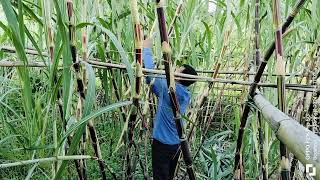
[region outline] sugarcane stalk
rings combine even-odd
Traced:
[[[214,85],[213,81],[212,83],[211,81],[206,89],[205,87],[204,93],[202,93],[197,102],[196,105],[195,109],[200,109],[210,92],[210,91]],[[193,122],[190,129],[188,136],[188,139],[190,142],[195,126],[199,123],[195,122],[198,115],[199,111],[196,111],[196,112],[192,114],[191,118],[190,118]],[[213,75],[213,79],[216,79],[218,75],[219,70],[221,66],[221,64],[219,63],[217,63],[215,68],[216,70],[214,74]]]
[[[175,14],[168,29],[169,29],[168,32],[168,37],[170,40],[170,36],[171,37],[174,25],[174,24],[181,13],[182,10],[183,0],[180,0],[176,9]]]
[[[221,102],[223,96],[224,90],[225,85],[223,85],[222,90],[221,90],[217,100],[216,101],[213,107],[213,112],[211,112],[211,113],[207,121],[207,122],[204,123],[204,130],[202,134],[201,133],[200,142],[201,142],[195,154],[194,159],[196,158],[200,151],[205,141],[205,138],[209,130],[210,125],[212,121],[214,118],[215,112],[219,111],[218,110],[219,105]]]
[[[80,69],[80,64],[78,60],[77,59],[77,53],[75,37],[75,30],[73,12],[73,4],[72,0],[67,0],[67,7],[69,22],[69,31],[70,45],[73,64],[73,68],[75,69],[77,80],[77,89],[80,96],[79,99],[79,106],[78,111],[82,112],[82,105],[85,99],[85,92],[84,94],[85,89],[83,80],[81,76]],[[97,156],[98,160],[98,162],[102,179],[107,179],[105,170],[106,166],[104,161],[102,158],[101,152],[97,135],[96,131],[93,124],[92,120],[88,121],[88,126],[92,143],[93,148],[96,156]],[[87,54],[85,49],[83,54]],[[86,57],[83,58],[86,60]]]
[[[260,153],[260,161],[261,165],[262,177],[263,180],[267,180],[268,178],[268,172],[265,153],[264,154],[265,150],[264,141],[264,136],[262,126],[262,116],[260,112],[258,110],[257,115],[258,123],[259,141],[260,149],[259,147]]]
[[[131,109],[131,112],[128,123],[128,147],[126,151],[127,155],[126,156],[127,167],[126,174],[126,178],[129,179],[133,179],[134,168],[132,168],[131,161],[131,148],[134,142],[133,137],[138,111],[140,110],[139,102],[141,89],[141,83],[143,74],[142,73],[142,33],[139,16],[137,2],[136,0],[130,0],[130,3],[132,18],[134,26],[135,51],[136,67],[136,75],[135,90],[133,100],[133,105]],[[141,167],[143,171],[143,173],[145,172],[144,167]]]
[[[258,110],[256,115],[257,119],[258,133],[259,146],[260,146],[259,150],[260,156],[260,162],[262,174],[261,173],[262,177],[263,180],[267,180],[268,179],[267,166],[265,156],[264,136],[262,126],[262,116],[260,112]],[[257,71],[259,66],[261,62],[260,45],[260,0],[256,0],[255,3],[255,23],[254,27],[255,31],[255,61],[254,63],[255,71]]]
[[[80,65],[77,59],[77,55],[75,41],[76,43],[75,36],[75,29],[73,13],[73,4],[72,0],[67,0],[67,12],[69,20],[69,36],[71,52],[73,64],[73,66],[76,72],[77,80],[77,89],[80,95],[76,108],[76,119],[80,119],[82,115],[83,98],[84,99],[85,98],[84,91],[84,85],[82,80],[80,76]],[[85,180],[87,179],[85,165],[84,159],[78,162],[80,162],[80,168],[83,179]],[[83,139],[81,142],[81,150],[84,155],[84,150]]]
[[[194,171],[192,163],[192,159],[187,138],[185,134],[181,120],[180,109],[179,103],[176,95],[175,88],[175,84],[172,64],[171,57],[171,49],[169,44],[167,31],[166,28],[166,23],[163,5],[164,7],[164,1],[162,0],[156,0],[156,8],[158,20],[160,35],[163,55],[165,70],[166,77],[167,81],[167,85],[169,89],[168,93],[171,101],[171,107],[173,111],[173,114],[176,125],[177,131],[180,139],[180,143],[181,149],[185,163],[187,167],[187,171],[189,175],[189,179],[193,180],[196,179],[196,175]]]
[[[54,45],[54,37],[51,22],[51,2],[47,0],[43,1],[44,12],[48,38],[47,39],[48,54],[50,59],[51,63],[54,64],[54,50],[55,52]],[[57,103],[59,111],[60,117],[63,123],[64,131],[66,131],[66,126],[67,124],[64,118],[63,108],[62,103],[61,96],[62,98],[61,92],[62,91],[58,90],[57,95]],[[80,180],[84,179],[81,172],[80,161],[82,159],[75,159],[74,161],[77,173]],[[56,75],[54,75],[53,80],[54,84],[56,84],[58,80]],[[67,140],[67,142],[70,146],[71,142],[71,137],[68,137]],[[55,163],[57,167],[57,163],[56,160],[54,163]]]
[[[82,35],[81,39],[82,45],[82,58],[85,63],[87,60],[87,27],[83,27],[82,30]],[[86,127],[83,133],[81,146],[82,154],[85,154],[86,149],[87,133],[87,129]],[[82,5],[83,6],[82,19],[83,22],[86,22],[87,18],[87,0],[83,0]],[[84,179],[87,179],[86,165],[86,161],[84,160],[82,160],[83,172]],[[84,89],[86,89],[86,75],[85,68],[82,73],[82,76],[84,84]],[[93,124],[90,119],[88,124],[90,129],[90,125]],[[80,98],[78,102],[82,102],[82,100]]]
[[[280,25],[281,21],[280,2],[279,0],[273,0],[273,6],[274,24],[276,29],[275,36],[276,54],[275,52],[276,60],[276,67],[275,71],[278,76],[277,77],[277,86],[278,104],[279,108],[282,112],[286,113],[285,94],[285,61],[283,55],[283,51],[282,34]],[[280,162],[281,178],[283,180],[289,180],[290,178],[289,152],[285,146],[281,141],[280,144],[280,152],[281,164]]]
[[[205,88],[204,93],[201,94],[197,101],[195,109],[200,109],[201,107],[204,103],[210,93],[212,89],[212,88],[215,84],[214,82],[210,82],[208,86],[208,87]],[[226,51],[227,41],[228,43],[228,38],[230,34],[231,30],[228,30],[224,37],[225,40],[219,56],[219,59],[221,59],[224,55]],[[196,111],[196,112],[192,114],[190,119],[191,119],[193,123],[192,123],[191,127],[192,126],[188,135],[188,139],[189,141],[191,137],[194,130],[194,129],[196,122],[195,123],[198,113],[198,111]],[[221,65],[221,63],[219,62],[215,64],[214,70],[214,74],[212,74],[212,78],[216,80],[220,71]],[[226,63],[222,65],[224,66],[223,67],[227,64]]]
[[[258,70],[257,73],[254,78],[254,82],[251,86],[248,94],[247,101],[244,106],[242,113],[240,126],[238,134],[236,149],[235,161],[234,166],[234,173],[235,179],[240,179],[240,173],[239,175],[240,169],[240,150],[242,146],[242,142],[244,130],[250,110],[249,102],[252,98],[255,92],[255,91],[263,73],[268,61],[273,53],[273,52],[275,48],[275,42],[273,42],[267,51],[262,62],[261,62]],[[282,33],[285,33],[287,29],[294,19],[306,1],[307,0],[298,0],[296,4],[290,14],[287,18],[285,22],[282,26]]]

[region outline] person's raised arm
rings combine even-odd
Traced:
[[[153,38],[152,37],[145,40],[144,39],[143,48],[143,60],[145,68],[150,69],[154,69],[155,67],[155,65],[153,61],[152,46],[153,42]],[[152,90],[158,97],[162,90],[162,80],[159,78],[155,78],[154,84],[153,85]],[[152,80],[153,79],[149,76],[146,76],[146,80],[147,84],[150,84]]]
[[[155,66],[153,60],[152,47],[152,42],[153,42],[152,38],[147,38],[149,39],[144,40],[143,47],[143,60],[145,68],[150,69],[154,69]],[[146,80],[147,84],[150,84],[152,79],[150,78],[152,77],[146,76]]]

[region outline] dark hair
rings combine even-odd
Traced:
[[[198,75],[195,69],[191,66],[187,64],[183,64],[182,67],[184,67],[183,71],[181,73],[193,75],[197,76]],[[189,86],[195,82],[196,81],[183,80],[178,81],[183,85],[185,86]]]

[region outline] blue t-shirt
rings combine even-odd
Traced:
[[[174,118],[171,106],[171,101],[168,92],[168,88],[167,84],[166,79],[162,78],[155,78],[155,80],[152,88],[152,92],[155,93],[158,98],[158,106],[154,124],[153,133],[153,138],[159,141],[164,144],[174,145],[176,144],[180,144],[179,136],[178,135]],[[176,94],[179,102],[180,108],[180,113],[183,114],[185,113],[190,100],[190,93],[187,87],[179,83],[176,83]],[[152,50],[149,48],[143,48],[143,59],[145,67],[149,69],[153,69],[155,65],[154,65],[153,61]],[[152,78],[147,76],[146,79],[147,84],[151,84]]]

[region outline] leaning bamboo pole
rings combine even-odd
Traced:
[[[166,78],[167,80],[168,92],[171,102],[171,107],[173,111],[174,118],[176,125],[177,131],[180,139],[180,143],[181,149],[185,163],[187,167],[187,171],[189,175],[189,179],[193,180],[196,179],[196,175],[194,171],[192,163],[192,159],[187,138],[185,134],[181,120],[180,108],[175,89],[175,84],[172,64],[171,55],[171,49],[169,44],[167,31],[166,28],[166,23],[164,11],[164,0],[156,0],[156,8],[158,20],[160,35],[163,55],[165,70]]]
[[[301,125],[295,120],[285,114],[281,111],[275,107],[269,102],[258,92],[253,98],[254,103],[261,112],[276,134],[277,138],[283,143],[284,143],[288,150],[294,154],[300,162],[302,162],[304,165],[309,164],[315,167],[316,175],[316,179],[320,179],[320,152],[316,150],[320,148],[320,139],[318,135],[306,128]]]
[[[285,91],[285,61],[283,55],[283,46],[282,39],[281,24],[280,26],[281,20],[281,16],[280,7],[281,3],[280,0],[273,0],[273,11],[275,30],[276,28],[275,35],[275,40],[276,50],[275,48],[276,64],[275,71],[277,75],[277,88],[278,104],[279,108],[282,112],[286,113],[286,105],[285,98],[286,100]],[[289,154],[284,144],[280,142],[280,155],[281,161],[280,165],[281,177],[282,180],[288,180],[290,179],[289,160],[288,158]]]
[[[242,114],[240,121],[240,126],[238,134],[236,149],[234,168],[234,173],[235,179],[240,179],[240,152],[242,145],[242,141],[245,127],[250,110],[249,102],[252,98],[254,94],[260,80],[268,61],[273,53],[273,52],[275,48],[275,42],[273,42],[267,51],[264,57],[264,59],[261,63],[257,72],[257,73],[254,78],[254,83],[251,85],[247,99],[247,100],[243,109]],[[298,0],[298,1],[282,26],[282,33],[284,33],[292,22],[295,17],[306,1],[307,0]]]
[[[77,81],[77,89],[80,96],[79,95],[78,111],[80,111],[80,117],[81,115],[82,105],[85,99],[85,89],[83,80],[81,76],[80,64],[78,60],[77,59],[77,55],[75,31],[75,20],[73,14],[73,1],[71,0],[67,0],[67,9],[69,21],[69,31],[70,45],[73,64],[73,68],[75,69]],[[88,121],[88,126],[92,143],[93,148],[95,154],[98,159],[98,162],[102,179],[107,179],[105,169],[105,164],[104,159],[103,161],[97,134],[95,128],[94,128],[92,120]],[[85,49],[84,54],[87,54]],[[85,59],[86,61],[86,56]]]
[[[142,75],[143,77],[142,68],[142,36],[143,36],[141,28],[138,10],[137,1],[135,0],[130,0],[130,2],[131,12],[134,29],[135,50],[136,68],[136,75],[135,88],[133,100],[133,106],[131,107],[131,111],[130,116],[128,120],[128,147],[126,151],[126,160],[127,164],[126,177],[128,179],[133,179],[134,171],[134,170],[131,164],[131,157],[133,153],[131,153],[131,149],[133,145],[134,141],[133,138],[134,134],[134,130],[138,113],[140,109],[139,103],[140,97],[141,87]],[[145,171],[143,167],[140,167],[143,169],[143,174]]]

